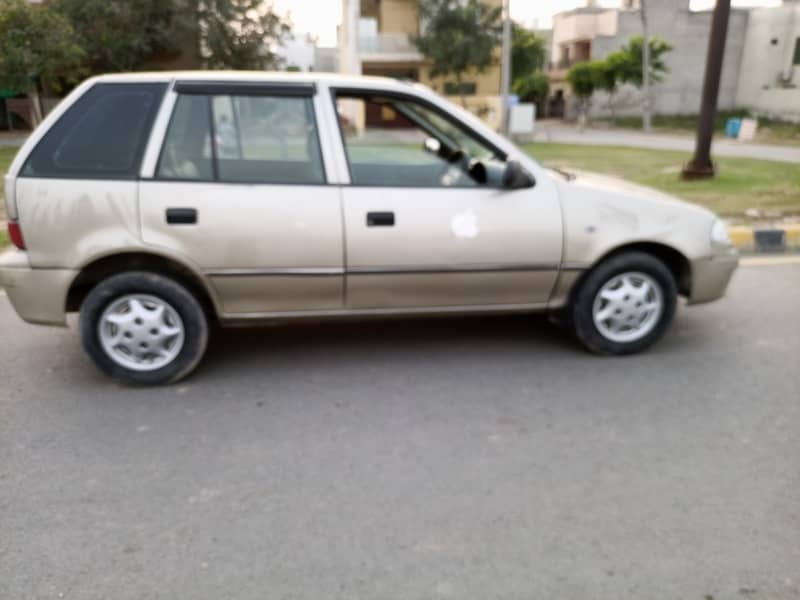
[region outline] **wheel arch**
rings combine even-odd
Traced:
[[[66,312],[75,312],[79,310],[84,300],[93,287],[109,276],[128,271],[147,271],[170,277],[190,290],[197,298],[209,318],[216,321],[218,303],[213,291],[201,275],[194,269],[181,261],[157,253],[137,251],[125,251],[98,257],[81,267],[69,287],[66,300]]]
[[[573,291],[579,287],[586,275],[598,265],[612,257],[627,252],[642,252],[648,254],[662,261],[674,277],[679,294],[687,297],[691,294],[692,280],[691,262],[683,253],[672,246],[660,242],[638,241],[623,244],[608,250],[593,262],[573,288]]]

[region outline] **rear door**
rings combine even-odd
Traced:
[[[339,309],[343,306],[343,246],[339,191],[328,185],[315,114],[314,85],[191,82],[177,82],[168,100],[174,104],[161,151],[151,179],[142,180],[139,194],[143,242],[181,254],[199,266],[209,277],[221,299],[225,316],[244,316],[287,311]]]

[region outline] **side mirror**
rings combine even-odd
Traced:
[[[502,184],[504,189],[512,190],[517,189],[529,188],[535,186],[535,180],[533,176],[524,169],[518,161],[511,160],[506,163],[505,170],[503,174]]]

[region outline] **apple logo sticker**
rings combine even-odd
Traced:
[[[455,237],[463,239],[469,239],[477,237],[479,232],[478,218],[472,210],[455,215],[451,220],[451,231]]]

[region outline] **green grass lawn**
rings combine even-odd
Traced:
[[[794,164],[750,159],[721,157],[717,159],[718,175],[714,179],[699,181],[682,181],[679,176],[683,164],[691,157],[682,152],[619,147],[593,146],[547,143],[536,143],[523,146],[533,157],[547,166],[585,170],[616,176],[658,189],[703,206],[725,216],[742,216],[747,208],[779,210],[785,214],[800,214],[800,166]]]

